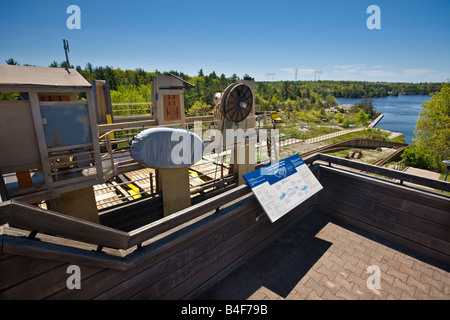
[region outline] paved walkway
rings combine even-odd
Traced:
[[[242,266],[202,295],[199,299],[230,300],[275,300],[279,299],[296,300],[331,300],[340,299],[349,300],[364,299],[398,300],[415,299],[450,300],[450,266],[442,265],[392,243],[355,228],[335,222],[327,216],[314,212],[279,238],[262,252],[253,257]],[[375,284],[376,272],[368,273],[368,266],[376,265],[380,272],[380,288],[369,289],[367,283],[370,276],[369,284]]]
[[[305,142],[310,144],[315,143],[333,138],[339,136],[347,134],[353,132],[361,131],[367,128],[363,127],[358,127],[360,128],[348,129],[339,131],[332,133],[319,136],[305,140]]]

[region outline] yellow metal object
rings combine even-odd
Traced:
[[[112,119],[111,114],[106,114],[107,122],[108,124],[112,124]],[[110,138],[113,139],[115,138],[114,132],[111,132],[110,134]]]
[[[134,199],[138,199],[141,198],[141,194],[139,194],[139,188],[132,184],[128,184],[128,189],[129,187],[128,193],[133,196]]]
[[[282,121],[282,119],[281,119],[276,111],[272,111],[271,114],[271,116],[272,120],[277,121]]]

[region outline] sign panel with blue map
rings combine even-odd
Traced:
[[[243,176],[247,183],[251,188],[259,202],[272,222],[274,222],[322,189],[322,186],[299,155],[297,154],[267,166],[246,174]]]

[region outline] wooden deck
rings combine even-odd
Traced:
[[[93,186],[98,210],[101,215],[101,211],[122,204],[128,203],[143,197],[152,196],[158,193],[156,175],[156,170],[151,168],[136,167],[135,170],[129,171],[124,170],[121,174],[108,180],[104,183]],[[216,165],[214,159],[203,159],[189,168],[189,182],[191,188],[200,186],[209,181],[219,179],[228,175],[229,170],[229,166],[225,164],[220,164]]]
[[[402,185],[401,180],[441,190],[450,191],[450,183],[416,176],[392,170],[320,154],[305,159],[324,187],[322,191],[293,210],[275,223],[271,223],[248,187],[244,184],[169,216],[128,231],[123,231],[85,221],[14,201],[0,203],[0,299],[183,299],[196,297],[262,250],[290,228],[316,210],[343,220],[360,228],[450,265],[450,199],[440,192],[431,192]],[[70,290],[67,286],[68,275],[67,268],[71,265],[78,265],[81,271],[81,290]]]

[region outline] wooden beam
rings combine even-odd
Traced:
[[[11,213],[8,221],[11,227],[22,228],[33,230],[37,230],[40,232],[45,232],[97,245],[118,249],[128,249],[129,234],[125,232],[110,228],[98,224],[73,217],[49,210],[46,210],[30,205],[12,201]]]
[[[4,235],[3,253],[21,256],[26,256],[41,259],[45,257],[46,260],[52,260],[61,261],[73,264],[89,265],[101,268],[107,268],[123,270],[127,269],[127,264],[122,257],[110,255],[68,246],[41,241],[31,240],[26,238]]]
[[[48,149],[43,126],[42,120],[42,116],[40,110],[40,104],[37,91],[28,91],[31,105],[31,109],[35,128],[38,147],[41,159],[41,163],[45,182],[48,191],[53,191],[53,181],[51,175],[50,176],[51,171],[50,164],[48,158]]]
[[[131,232],[130,233],[130,240],[129,247],[140,244],[145,241],[151,238],[202,215],[218,208],[251,192],[250,188],[246,184],[238,187],[200,203],[190,207],[142,227]]]
[[[0,226],[7,223],[9,219],[11,210],[11,201],[9,200],[10,201],[5,201],[0,203]]]
[[[97,183],[101,183],[104,182],[103,175],[102,161],[101,156],[101,152],[98,138],[98,134],[97,117],[93,93],[93,89],[91,89],[86,92],[88,103],[89,118],[90,124],[92,141],[93,145],[94,153],[95,163],[97,178]]]
[[[359,162],[336,157],[323,154],[318,154],[318,160],[326,161],[326,162],[340,165],[359,170],[364,171],[383,176],[413,183],[421,185],[426,186],[439,190],[450,191],[450,182],[442,181],[414,175],[391,169],[376,166]]]

